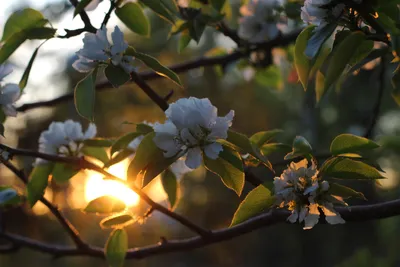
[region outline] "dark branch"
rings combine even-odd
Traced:
[[[90,32],[95,33],[97,29],[92,25],[90,19],[85,10],[82,10],[79,14],[85,26],[86,30]],[[78,1],[76,0],[69,0],[71,4],[75,7],[77,7],[78,3]]]
[[[126,259],[141,259],[152,256],[174,252],[179,252],[191,250],[207,246],[208,245],[225,241],[241,236],[262,228],[271,226],[280,223],[286,223],[287,218],[291,212],[284,210],[273,210],[268,213],[252,218],[247,221],[235,226],[221,230],[211,231],[208,238],[196,237],[178,240],[168,240],[168,242],[160,243],[146,247],[130,249],[127,253]],[[369,220],[381,219],[400,215],[400,200],[395,200],[377,204],[348,207],[338,207],[336,209],[347,222],[363,222]],[[90,247],[86,250],[82,250],[70,247],[50,245],[14,234],[6,233],[1,236],[18,246],[30,248],[34,250],[60,257],[71,256],[84,256],[100,258],[104,258],[104,252],[102,248],[96,247]],[[322,219],[320,223],[326,223]]]
[[[116,3],[117,1],[115,0],[111,0],[110,3],[110,7],[104,18],[104,19],[101,25],[103,26],[101,27],[105,27],[107,24],[110,18],[112,13],[117,6],[116,7]]]

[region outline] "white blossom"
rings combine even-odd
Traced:
[[[331,224],[340,224],[345,222],[341,217],[339,213],[334,210],[333,203],[329,202],[329,197],[332,197],[344,204],[346,203],[337,196],[332,196],[328,193],[329,185],[328,181],[321,181],[318,177],[318,172],[316,164],[313,161],[312,164],[309,168],[307,158],[297,163],[292,162],[288,168],[284,171],[280,177],[274,178],[274,188],[277,201],[277,205],[281,208],[287,206],[292,213],[287,220],[294,224],[297,221],[305,223],[303,229],[311,229],[318,223],[320,214],[318,207],[321,208],[324,213],[327,222]]]
[[[77,52],[78,58],[73,64],[73,67],[80,72],[89,72],[101,63],[107,65],[111,63],[116,66],[120,66],[128,73],[132,72],[135,68],[132,66],[133,58],[132,56],[125,55],[128,45],[121,30],[117,25],[111,35],[112,43],[108,40],[107,33],[107,29],[103,27],[96,32],[96,34],[90,33],[86,33],[84,39],[83,38],[84,47]]]
[[[154,141],[157,146],[164,151],[164,157],[177,157],[186,155],[185,163],[188,168],[195,169],[201,165],[203,152],[209,158],[216,159],[221,151],[223,150],[222,145],[216,142],[219,139],[226,139],[228,130],[232,123],[234,112],[232,109],[225,117],[217,117],[217,108],[210,103],[209,99],[200,99],[191,97],[189,98],[181,99],[170,105],[166,112],[167,120],[164,124],[156,123],[154,129],[156,134]]]
[[[275,9],[280,6],[280,1],[276,0],[250,0],[248,4],[242,7],[240,11],[243,17],[240,20],[238,32],[239,37],[243,39],[247,40],[252,43],[257,43],[269,40],[275,38],[279,34],[279,30],[277,25],[279,17],[279,13]]]
[[[9,84],[4,84],[2,83],[3,79],[13,71],[11,67],[7,65],[0,65],[0,104],[3,111],[6,116],[16,116],[17,112],[14,106],[14,103],[20,98],[21,92],[19,87],[17,84],[7,83]]]
[[[81,123],[70,120],[68,120],[64,122],[52,122],[50,125],[48,130],[42,132],[39,138],[39,152],[47,154],[63,156],[73,156],[77,157],[82,156],[83,141],[89,139],[93,138],[97,133],[97,129],[94,123],[90,123],[86,131],[83,132]],[[36,159],[35,164],[42,164],[48,161],[41,159]]]

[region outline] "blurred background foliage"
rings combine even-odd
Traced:
[[[363,135],[370,124],[378,93],[380,66],[373,63],[350,76],[336,92],[331,92],[316,106],[313,91],[304,92],[297,79],[292,60],[293,46],[273,50],[273,65],[264,68],[261,63],[256,67],[252,66],[250,58],[223,67],[219,66],[196,69],[180,75],[186,88],[180,89],[164,78],[149,82],[161,96],[175,90],[171,101],[187,96],[208,97],[214,105],[218,107],[219,114],[224,115],[231,109],[235,110],[233,129],[247,134],[279,128],[285,130],[279,141],[290,144],[295,135],[303,135],[309,140],[317,154],[327,152],[332,138],[341,133]],[[382,220],[333,226],[329,225],[317,225],[312,231],[303,231],[300,225],[280,224],[228,241],[192,251],[156,256],[137,261],[126,261],[125,266],[292,266],[400,266],[400,256],[398,252],[400,231],[400,217]],[[185,176],[181,182],[181,200],[176,211],[211,230],[227,227],[240,200],[233,191],[227,190],[216,176],[201,169]],[[97,94],[96,111],[96,123],[100,137],[115,137],[132,130],[134,126],[123,122],[164,121],[164,114],[136,85],[128,84],[121,88],[106,90]],[[144,38],[126,31],[126,40],[138,50],[156,56],[164,65],[172,65],[202,56],[229,51],[235,46],[228,38],[208,28],[198,45],[193,43],[181,54],[177,54],[177,37],[169,38],[169,24],[151,13],[152,37]],[[54,50],[44,50],[38,55],[42,60],[34,65],[35,72],[21,103],[53,98],[71,91],[83,76],[72,69],[71,64],[75,58],[74,51],[64,52],[50,41],[48,45]],[[80,173],[68,184],[54,187],[45,195],[57,204],[77,228],[86,242],[103,247],[109,233],[98,226],[99,217],[82,213],[80,209],[85,206],[85,189],[88,173]],[[0,140],[7,144],[28,149],[37,149],[39,133],[47,128],[51,121],[76,120],[88,125],[77,115],[72,100],[56,106],[32,110],[6,121],[6,139]],[[72,244],[54,218],[42,208],[36,207],[32,210],[25,207],[6,212],[6,224],[10,231],[55,244]],[[376,156],[388,178],[379,184],[352,184],[353,188],[364,192],[370,204],[399,197],[399,145],[390,151],[386,150],[379,151]],[[134,224],[128,227],[130,248],[158,243],[161,236],[173,239],[187,237],[193,234],[161,214],[155,213],[143,224]],[[0,256],[0,266],[107,266],[103,260],[80,257],[55,259],[40,253],[22,249],[18,253]],[[398,135],[400,131],[400,112],[390,95],[390,80],[391,66],[387,65],[384,96],[377,126],[374,131],[374,137],[378,139],[383,135]],[[11,12],[26,6],[37,5],[51,21],[72,20],[72,12],[67,1],[28,1],[18,0],[9,4],[3,3],[1,24]],[[27,63],[37,43],[30,41],[10,61],[18,70],[14,77],[19,77]],[[239,1],[231,1],[232,11],[226,20],[232,28],[237,28]],[[21,185],[5,168],[1,167],[0,183]],[[33,159],[24,158],[18,164],[29,173]],[[163,200],[161,189],[155,187],[151,195],[158,199]],[[273,178],[272,174],[259,171],[260,178],[266,181]],[[142,213],[146,208],[142,202],[133,208],[134,212]],[[281,161],[283,154],[271,156],[271,162]],[[102,17],[104,12],[96,10],[89,15]],[[252,187],[246,185],[242,199]],[[77,37],[73,41],[81,46],[81,37]],[[363,203],[355,199],[350,205]],[[49,74],[45,77],[41,76],[41,71]],[[115,24],[119,21],[115,18],[110,22]],[[58,53],[66,58],[60,60]]]

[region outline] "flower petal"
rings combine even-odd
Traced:
[[[188,150],[187,156],[185,162],[186,166],[192,169],[196,169],[197,168],[201,165],[202,161],[202,155],[201,150],[199,147],[195,147]]]
[[[215,143],[210,144],[204,147],[204,151],[206,156],[209,158],[213,159],[217,159],[220,152],[223,151],[223,148],[221,144],[215,142]]]

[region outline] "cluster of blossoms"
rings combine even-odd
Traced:
[[[68,156],[74,156],[78,157],[83,155],[82,153],[83,141],[95,137],[97,133],[97,129],[94,123],[90,123],[86,132],[83,132],[81,123],[70,120],[68,120],[64,122],[52,122],[49,127],[49,129],[41,133],[39,140],[39,152],[53,155]],[[35,164],[44,164],[48,161],[41,159],[36,159]]]
[[[130,73],[136,69],[132,65],[133,60],[132,56],[125,55],[128,45],[121,30],[117,25],[111,35],[112,41],[112,45],[108,39],[107,34],[107,29],[103,27],[96,32],[96,34],[90,33],[86,33],[83,40],[84,46],[85,47],[77,52],[78,58],[73,64],[73,67],[80,72],[89,72],[95,68],[100,64],[103,64],[107,65],[111,63],[116,66],[119,66],[123,68],[125,72]]]
[[[338,203],[345,205],[347,205],[340,197],[331,195],[328,191],[329,187],[329,182],[318,179],[318,172],[316,164],[313,162],[309,168],[307,158],[297,163],[292,162],[288,168],[283,172],[281,176],[274,179],[274,188],[277,201],[277,205],[281,208],[287,206],[292,213],[288,218],[291,223],[295,223],[298,219],[300,223],[304,221],[305,225],[303,229],[311,229],[318,223],[320,214],[319,207],[323,212],[327,222],[331,224],[341,224],[346,222],[341,217],[339,213],[334,210],[332,201]]]
[[[153,126],[156,134],[154,141],[157,146],[164,151],[164,157],[178,157],[183,156],[187,153],[185,161],[186,166],[194,170],[201,165],[203,152],[207,158],[216,159],[223,148],[221,144],[216,141],[219,139],[226,139],[228,130],[232,123],[235,112],[231,110],[225,117],[218,117],[216,107],[212,105],[209,99],[201,99],[190,97],[191,98],[181,99],[169,106],[165,113],[167,117],[167,121],[163,124],[157,123]]]
[[[5,115],[8,116],[16,116],[17,112],[13,104],[19,99],[21,94],[19,86],[16,84],[2,84],[4,78],[8,75],[13,71],[11,67],[7,65],[0,65],[0,104]]]
[[[342,16],[345,8],[345,5],[342,3],[335,4],[333,0],[305,0],[304,5],[301,9],[301,16],[302,20],[306,23],[313,24],[319,27],[322,27],[332,21],[336,21],[340,17]],[[352,0],[357,3],[361,3],[363,0]]]
[[[239,27],[238,32],[239,37],[252,43],[257,43],[270,40],[276,37],[279,33],[277,22],[280,16],[277,10],[281,5],[281,0],[250,0],[248,4],[241,7],[240,11],[243,17],[241,18]]]
[[[169,168],[174,174],[175,176],[178,180],[181,178],[187,173],[192,171],[192,169],[188,168],[185,164],[185,160],[184,158],[180,158],[172,164]],[[128,144],[127,148],[135,152],[140,144],[144,138],[144,135],[142,135],[137,137]],[[144,121],[143,123],[149,126],[154,127],[154,125],[155,124]]]

